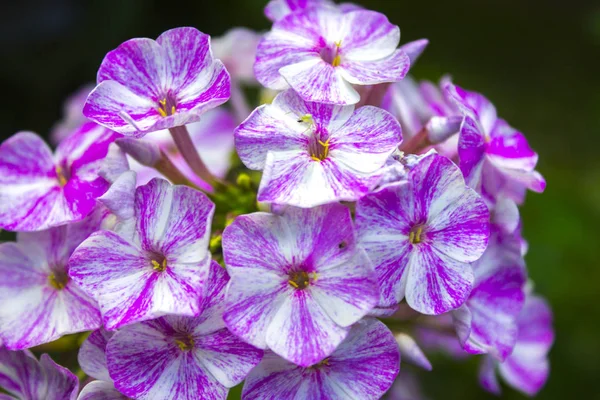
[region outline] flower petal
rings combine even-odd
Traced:
[[[367,10],[357,10],[343,15],[343,24],[340,30],[344,33],[341,41],[343,56],[353,61],[376,61],[387,57],[394,53],[400,41],[400,31],[399,27],[390,23],[387,17],[383,14],[378,12]]]
[[[388,57],[376,60],[368,60],[366,61],[350,59],[342,61],[339,67],[339,72],[347,82],[356,85],[372,85],[390,82],[396,82],[402,80],[407,74],[410,67],[410,60],[408,56],[402,49],[398,49]]]
[[[78,355],[78,362],[84,372],[90,376],[101,381],[112,382],[107,368],[106,357],[106,347],[109,339],[112,337],[113,333],[101,328],[92,332],[81,345]]]
[[[103,381],[92,381],[85,386],[82,390],[77,400],[127,400],[128,398],[115,389],[112,383]]]

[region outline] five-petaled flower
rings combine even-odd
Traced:
[[[378,289],[370,261],[363,250],[358,247],[349,209],[339,204],[309,209],[288,207],[282,215],[259,213],[238,217],[223,233],[223,250],[225,262],[231,278],[226,298],[225,322],[230,330],[244,340],[262,349],[270,349],[287,360],[305,367],[315,364],[331,354],[347,335],[352,325],[366,315],[378,302]]]
[[[380,305],[387,306],[398,303],[404,298],[413,309],[424,314],[441,314],[461,306],[467,298],[472,288],[474,277],[470,263],[477,260],[485,251],[489,235],[489,212],[487,206],[476,192],[466,186],[460,170],[447,158],[434,154],[424,158],[409,173],[408,180],[403,184],[390,186],[376,193],[366,196],[357,203],[356,221],[360,244],[365,248],[375,267],[382,291]]]
[[[399,81],[407,74],[410,64],[409,56],[402,50],[397,48],[400,40],[400,29],[389,22],[384,15],[373,11],[359,10],[347,12],[335,7],[324,5],[315,5],[289,14],[282,19],[275,22],[272,29],[258,45],[255,67],[255,73],[259,82],[270,89],[283,90],[291,87],[306,101],[346,105],[359,103],[360,95],[353,85],[371,85]]]
[[[146,38],[131,39],[106,55],[98,72],[98,85],[88,97],[83,113],[92,120],[113,130],[128,136],[141,137],[150,132],[163,129],[172,128],[198,121],[203,113],[227,101],[230,95],[230,78],[226,69],[219,60],[214,60],[211,52],[209,36],[193,28],[186,27],[169,30],[160,35],[156,41]]]

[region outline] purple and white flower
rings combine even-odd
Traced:
[[[537,394],[545,384],[549,374],[549,366],[548,353],[554,341],[554,332],[552,326],[552,312],[546,301],[539,296],[530,294],[527,298],[518,318],[518,338],[512,354],[500,363],[490,357],[485,357],[480,370],[480,382],[484,389],[496,394],[500,394],[501,390],[496,377],[496,368],[508,385],[530,396]]]
[[[211,44],[214,57],[222,61],[230,75],[232,80],[247,83],[256,83],[253,66],[256,56],[256,50],[262,35],[256,32],[246,28],[238,27],[227,31],[223,36],[212,38]]]
[[[530,148],[524,135],[508,125],[507,122],[497,117],[496,110],[492,103],[481,94],[467,91],[448,82],[445,87],[446,94],[465,115],[460,131],[458,150],[460,165],[468,185],[489,198],[493,199],[503,196],[509,197],[518,203],[522,203],[527,189],[542,193],[547,185],[544,179],[535,169],[539,156]]]
[[[131,325],[119,330],[108,342],[107,351],[108,369],[117,389],[128,396],[139,400],[152,399],[192,400],[201,398],[209,400],[226,399],[228,389],[242,382],[251,369],[260,362],[264,352],[240,340],[227,330],[222,317],[226,284],[228,280],[226,271],[213,260],[206,294],[200,304],[200,314],[196,317],[168,316],[154,320]]]
[[[270,0],[264,11],[266,16],[273,22],[280,20],[292,13],[317,5],[324,5],[334,7],[337,5],[331,0]],[[360,10],[363,8],[357,4],[349,3],[342,3],[336,6],[342,11],[347,12]]]
[[[103,381],[96,380],[87,384],[82,390],[76,400],[130,400],[129,398],[122,394],[114,387],[112,383]]]
[[[316,400],[322,399],[337,400],[355,399],[368,400],[379,399],[392,385],[400,369],[400,352],[392,334],[384,324],[371,318],[360,321],[352,327],[347,337],[331,355],[315,364],[306,367],[295,365],[271,352],[267,353],[262,361],[249,375],[244,385],[242,396],[243,400],[266,400],[270,399],[287,400],[297,399]]]
[[[500,239],[497,233],[480,259],[472,264],[475,276],[475,283],[469,298],[463,306],[453,312],[454,321],[458,337],[465,351],[472,354],[480,354],[487,353],[501,361],[510,355],[517,340],[517,317],[522,308],[525,297],[524,287],[526,282],[526,274],[525,265],[521,255],[521,247],[517,237]]]
[[[50,134],[51,142],[56,145],[57,145],[69,136],[88,120],[83,114],[83,108],[87,98],[94,86],[90,84],[86,84],[80,88],[65,101],[63,105],[63,118],[54,125]]]
[[[98,210],[82,221],[50,229],[45,231],[18,234],[16,243],[0,243],[0,304],[0,338],[6,347],[13,350],[28,348],[53,341],[66,334],[86,331],[98,328],[102,323],[97,304],[68,276],[70,255],[79,244],[91,234],[100,229],[107,213],[103,210]]]
[[[55,363],[47,354],[43,354],[38,361],[30,351],[10,351],[0,346],[0,388],[4,389],[9,395],[0,393],[0,400],[39,400],[43,399],[76,400],[79,387],[79,380],[69,370]]]
[[[379,292],[371,263],[363,250],[357,246],[350,210],[338,203],[311,209],[287,207],[282,215],[259,213],[241,216],[225,229],[222,243],[225,262],[231,278],[226,298],[225,322],[230,330],[245,341],[259,348],[271,350],[287,360],[304,367],[315,364],[332,353],[348,334],[351,326],[369,313],[377,303]]]
[[[108,53],[101,64],[97,77],[98,85],[89,96],[83,111],[85,116],[98,123],[127,136],[141,137],[150,132],[179,126],[198,121],[203,113],[227,101],[230,95],[230,79],[227,71],[220,61],[213,59],[210,47],[210,37],[194,28],[184,27],[166,31],[155,41],[148,38],[136,38],[123,43],[116,49]]]
[[[168,314],[195,316],[200,312],[199,303],[209,271],[210,255],[207,248],[214,205],[204,194],[188,187],[174,186],[162,179],[155,179],[133,191],[117,190],[135,185],[135,176],[130,185],[121,185],[121,181],[115,182],[115,197],[104,202],[109,208],[114,207],[122,220],[118,228],[119,234],[108,231],[96,232],[80,245],[71,257],[69,276],[98,301],[107,330],[113,330],[125,325],[156,318]]]
[[[472,288],[474,278],[472,268],[469,263],[476,261],[485,251],[489,235],[489,210],[479,195],[466,186],[460,170],[447,158],[435,154],[426,157],[410,171],[408,183],[391,186],[363,198],[357,203],[356,220],[359,242],[366,250],[375,267],[381,289],[380,306],[391,306],[405,298],[411,308],[424,314],[438,315],[459,307],[465,302]]]
[[[337,106],[305,102],[291,89],[277,96],[273,104],[260,106],[235,132],[236,148],[241,159],[248,168],[264,171],[258,194],[258,201],[287,204],[302,207],[310,207],[342,200],[355,201],[370,191],[379,181],[377,172],[384,166],[388,158],[402,140],[401,126],[392,115],[378,108],[367,106],[355,110],[353,106]]]
[[[258,46],[255,67],[255,73],[258,80],[262,85],[275,90],[284,90],[291,87],[306,101],[345,105],[358,103],[360,99],[359,92],[351,85],[373,85],[402,80],[408,71],[411,62],[406,53],[398,47],[400,39],[400,29],[389,22],[385,15],[373,11],[357,10],[345,13],[342,9],[325,5],[316,5],[291,13],[274,23],[272,30],[265,36]]]
[[[0,228],[15,231],[37,231],[64,224],[81,220],[91,213],[96,205],[96,198],[104,194],[109,187],[109,183],[101,173],[102,164],[109,151],[109,146],[119,135],[89,121],[61,143],[54,154],[45,142],[36,134],[29,132],[19,132],[0,145]]]

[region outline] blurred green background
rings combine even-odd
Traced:
[[[530,194],[522,211],[525,233],[530,245],[527,263],[537,291],[548,298],[555,312],[556,343],[551,353],[552,372],[548,384],[539,395],[539,399],[600,399],[600,343],[598,330],[600,326],[600,273],[596,253],[600,246],[600,160],[597,147],[600,143],[600,1],[457,0],[449,2],[433,1],[359,0],[359,4],[384,13],[402,29],[402,43],[424,37],[430,39],[430,45],[412,72],[418,78],[437,80],[442,74],[450,73],[459,85],[485,93],[495,104],[501,116],[526,134],[532,147],[541,155],[538,169],[547,178],[548,188],[543,195]],[[20,130],[32,130],[46,136],[53,123],[61,117],[63,100],[83,84],[93,81],[104,54],[129,38],[140,36],[155,37],[166,29],[188,25],[217,36],[234,26],[245,26],[258,30],[267,30],[270,24],[261,11],[267,0],[171,1],[127,0],[82,1],[76,0],[3,2],[0,20],[0,136],[2,140]],[[435,358],[434,371],[424,376],[424,388],[432,399],[492,399],[477,387],[475,360],[457,364]],[[524,396],[505,388],[503,398],[520,399]],[[59,363],[70,364],[75,360],[55,357]]]

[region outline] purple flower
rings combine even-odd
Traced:
[[[82,221],[39,232],[25,233],[18,234],[16,243],[0,243],[0,301],[3,305],[0,309],[0,336],[5,346],[13,350],[28,348],[53,341],[64,335],[98,328],[102,323],[96,302],[86,295],[77,284],[68,277],[70,255],[79,244],[92,233],[100,229],[107,213],[99,209]]]
[[[345,13],[339,8],[328,6],[314,6],[292,13],[274,23],[273,28],[258,45],[255,73],[259,82],[270,89],[283,90],[292,87],[305,101],[339,104],[354,104],[359,102],[361,96],[351,85],[373,85],[382,83],[399,81],[406,75],[410,64],[409,58],[403,50],[397,48],[400,40],[400,31],[398,27],[390,23],[384,15],[373,11],[359,10]]]
[[[448,82],[445,87],[446,94],[466,116],[461,127],[458,148],[460,160],[460,166],[468,185],[487,197],[494,199],[501,196],[509,197],[518,203],[522,203],[527,189],[537,192],[543,192],[546,185],[544,178],[535,170],[538,158],[537,154],[530,148],[524,135],[508,125],[505,121],[497,117],[496,110],[492,103],[481,94],[467,91]]]
[[[480,382],[484,389],[499,395],[501,390],[495,374],[496,367],[505,381],[512,387],[530,396],[537,394],[545,384],[549,374],[549,368],[548,353],[554,341],[554,332],[552,326],[552,311],[544,299],[535,295],[529,295],[526,300],[524,306],[519,315],[518,322],[518,335],[517,342],[511,355],[506,358],[503,363],[499,363],[490,357],[486,357],[482,364],[480,372]]]
[[[425,131],[429,142],[441,154],[453,159],[457,155],[458,135],[463,117],[459,109],[445,95],[441,88],[449,82],[449,78],[443,77],[439,86],[428,81],[416,82],[411,77],[407,77],[391,86],[384,101],[383,108],[391,112],[402,124],[405,141],[415,137]],[[422,41],[415,41],[404,46],[411,45],[422,51]],[[411,49],[406,49],[407,54],[411,55]]]
[[[142,137],[148,132],[175,127],[198,121],[204,112],[226,102],[230,94],[230,78],[222,63],[213,59],[210,48],[209,36],[193,28],[186,27],[169,30],[163,33],[156,41],[146,38],[131,39],[106,55],[99,69],[97,79],[98,85],[89,96],[83,111],[84,115],[100,124],[125,135],[137,137]]]
[[[29,132],[19,132],[0,145],[0,228],[15,231],[37,231],[71,222],[80,221],[94,209],[97,197],[101,196],[109,188],[109,183],[101,174],[102,163],[108,152],[109,146],[119,135],[89,121],[60,144],[54,155],[46,143],[36,134]]]
[[[313,365],[306,367],[295,365],[270,352],[266,354],[262,362],[249,375],[244,385],[242,396],[243,400],[261,400],[276,399],[280,400],[305,399],[317,399],[340,400],[352,399],[371,400],[378,399],[390,388],[399,372],[400,364],[400,352],[392,334],[384,324],[374,319],[370,318],[358,322],[350,331],[347,337],[330,356]]]
[[[453,312],[458,337],[464,349],[471,354],[478,354],[487,353],[502,361],[512,352],[517,338],[517,317],[523,305],[525,298],[524,287],[526,280],[526,274],[525,265],[521,255],[520,241],[515,237],[501,240],[495,234],[486,251],[480,259],[473,264],[475,279],[474,286],[469,298],[463,306]]]
[[[87,98],[93,87],[90,83],[83,86],[70,96],[67,99],[63,105],[63,118],[53,126],[50,135],[52,144],[57,145],[69,136],[88,120],[83,114],[83,108]]]
[[[196,317],[186,317],[168,316],[154,320],[128,326],[118,331],[108,342],[107,353],[108,368],[118,390],[131,397],[142,400],[147,399],[225,399],[229,388],[241,383],[251,369],[260,362],[263,352],[239,340],[227,330],[222,318],[225,290],[228,279],[225,270],[213,260],[206,294],[200,304],[200,314]]]
[[[114,387],[112,383],[103,381],[92,381],[85,386],[82,390],[77,400],[129,400],[129,398],[122,394],[116,389]]]
[[[246,28],[233,28],[220,37],[212,38],[211,44],[214,57],[222,61],[233,80],[250,83],[255,83],[255,79],[253,67],[256,56],[256,50],[262,35],[256,32]]]
[[[80,382],[69,370],[55,363],[47,354],[43,354],[38,361],[30,351],[10,351],[0,347],[0,387],[6,391],[8,395],[0,394],[0,399],[5,400],[15,399],[22,400],[54,399],[59,400],[76,400]]]
[[[258,194],[259,201],[287,204],[302,207],[310,207],[342,200],[355,201],[367,193],[379,181],[375,173],[385,165],[386,161],[402,140],[401,126],[390,114],[378,108],[367,106],[355,110],[353,106],[336,106],[305,102],[291,89],[276,97],[273,104],[259,107],[235,132],[236,148],[244,164],[251,169],[264,170]]]
[[[225,322],[230,330],[245,341],[263,349],[270,349],[282,357],[296,364],[307,367],[330,355],[347,335],[351,325],[363,318],[377,304],[378,290],[371,264],[364,251],[357,246],[350,211],[339,203],[310,209],[287,208],[282,215],[259,213],[241,216],[225,229],[223,236],[223,255],[231,278],[226,298]]]
[[[114,198],[104,200],[109,208],[114,207],[122,220],[118,228],[119,233],[104,231],[96,232],[80,245],[71,257],[69,276],[98,301],[106,328],[113,330],[125,325],[171,314],[194,316],[200,312],[199,303],[209,270],[210,256],[207,248],[214,204],[201,192],[182,186],[173,186],[164,180],[155,179],[133,191],[135,176],[129,186],[121,186],[121,180],[115,182]],[[118,191],[123,188],[131,190]]]
[[[437,155],[432,155],[425,158],[410,171],[407,183],[388,187],[361,199],[357,204],[356,221],[359,240],[374,263],[382,292],[379,306],[390,306],[405,298],[410,307],[424,314],[442,314],[463,304],[471,291],[474,278],[470,263],[477,260],[485,251],[489,235],[489,213],[487,207],[479,195],[466,186],[460,170],[447,158]]]

